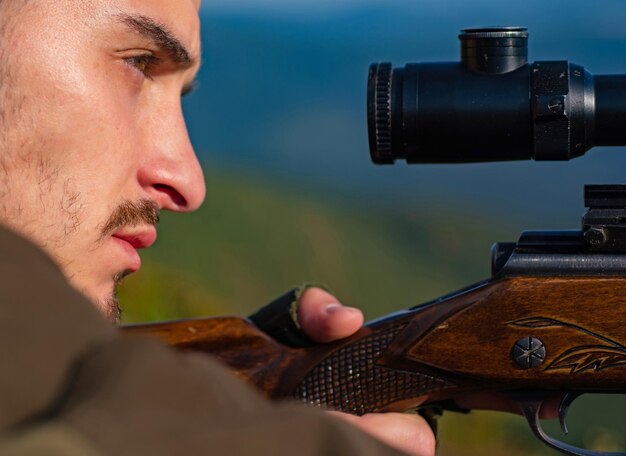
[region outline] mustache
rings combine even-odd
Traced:
[[[102,230],[102,238],[114,232],[119,228],[126,226],[136,226],[144,224],[151,225],[156,227],[160,219],[160,208],[154,201],[147,199],[143,199],[136,202],[128,201],[123,202],[115,208],[106,222]]]

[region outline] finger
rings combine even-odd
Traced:
[[[417,415],[394,413],[369,414],[359,417],[338,412],[329,412],[335,416],[359,428],[365,432],[390,446],[410,455],[421,456],[435,456],[436,440],[430,427],[423,418]]]
[[[358,309],[341,305],[333,295],[319,288],[310,288],[304,292],[300,299],[297,314],[299,323],[304,333],[311,339],[319,343],[325,343],[344,338],[354,334],[363,324],[364,320],[362,312]]]
[[[562,394],[554,394],[545,399],[540,411],[540,419],[557,419],[559,416],[559,410],[561,401],[564,395]]]

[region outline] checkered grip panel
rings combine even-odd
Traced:
[[[376,411],[389,404],[399,400],[414,398],[451,385],[447,381],[423,374],[396,370],[376,365],[376,361],[406,325],[400,325],[381,332],[372,334],[357,342],[344,347],[334,352],[312,370],[294,392],[296,398],[306,403],[358,415]]]

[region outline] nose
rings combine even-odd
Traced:
[[[150,199],[156,202],[162,209],[180,212],[190,212],[198,209],[204,200],[206,191],[203,172],[190,140],[179,99],[175,108],[166,113],[166,109],[159,110],[160,114],[155,114],[147,126],[147,149],[139,165],[138,178],[140,184]]]

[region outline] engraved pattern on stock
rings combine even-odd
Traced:
[[[294,392],[294,396],[303,402],[357,415],[361,415],[378,410],[391,403],[408,398],[416,398],[427,393],[451,386],[449,382],[428,375],[391,369],[375,364],[378,359],[385,351],[392,341],[406,325],[400,325],[379,333],[372,334],[359,342],[342,348],[333,353],[312,370]]]
[[[572,347],[561,353],[545,370],[570,370],[571,374],[576,374],[587,371],[599,372],[605,369],[626,365],[626,347],[614,340],[574,324],[550,318],[540,317],[531,317],[509,323],[509,325],[518,327],[540,329],[571,328],[581,333],[588,334],[600,343],[590,344]]]

